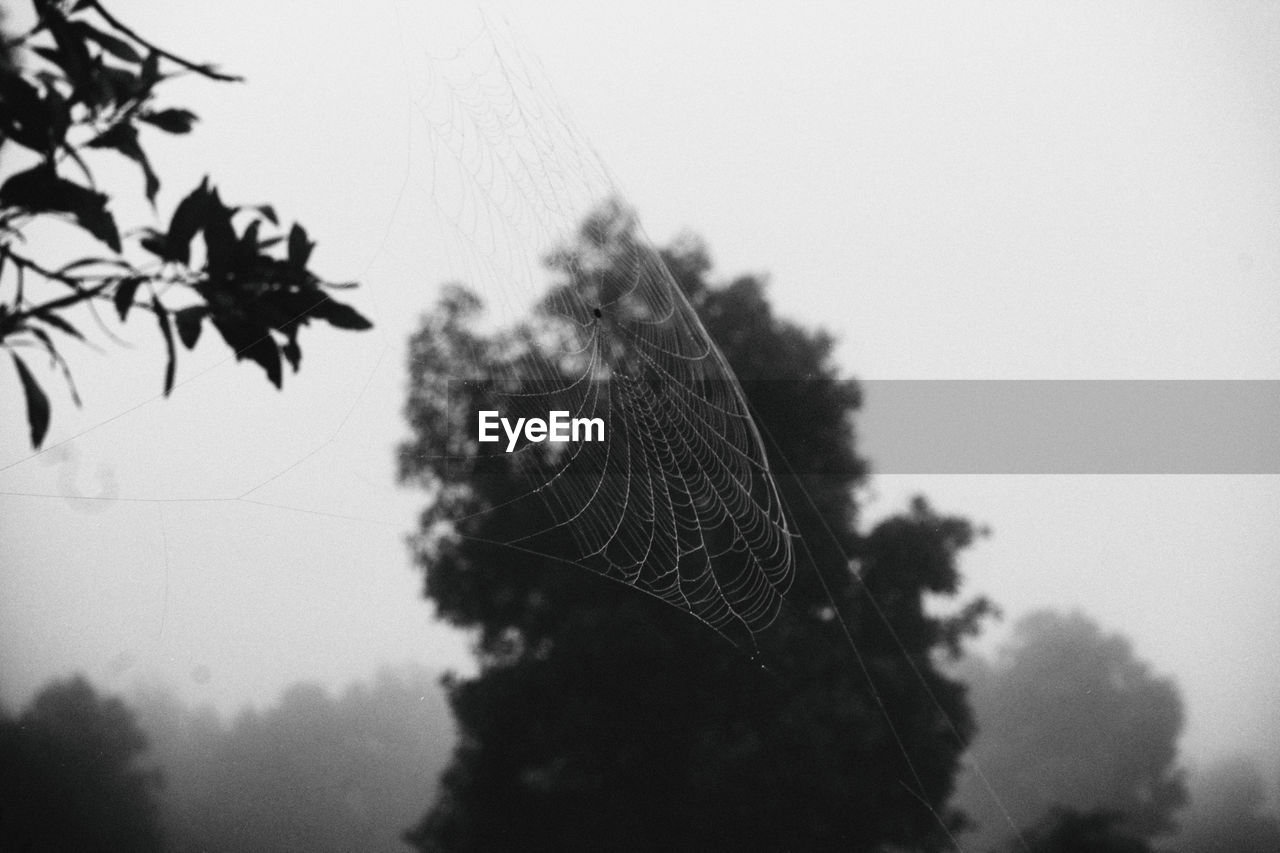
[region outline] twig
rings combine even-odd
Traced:
[[[227,82],[243,82],[244,78],[219,72],[207,65],[199,65],[160,48],[140,36],[133,30],[121,22],[108,12],[98,0],[91,0],[88,6],[96,11],[107,23],[120,32],[128,36],[157,54],[181,66],[211,79]]]

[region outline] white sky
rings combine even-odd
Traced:
[[[846,372],[865,378],[1280,378],[1280,73],[1280,8],[1264,3],[612,4],[497,4],[488,11],[542,67],[542,97],[555,98],[599,154],[659,244],[688,227],[706,238],[720,275],[767,272],[778,311],[837,333]],[[49,451],[30,456],[14,377],[0,369],[0,565],[0,696],[16,704],[50,677],[79,670],[122,690],[141,680],[168,680],[188,699],[227,707],[270,700],[287,682],[310,677],[334,685],[371,674],[382,661],[466,665],[466,639],[433,623],[402,541],[423,498],[393,487],[392,444],[402,436],[403,340],[465,251],[447,222],[451,203],[423,167],[432,143],[418,124],[433,62],[478,30],[471,7],[430,2],[116,2],[110,8],[164,46],[249,77],[245,87],[176,82],[171,97],[202,116],[191,138],[153,143],[165,212],[208,171],[231,202],[273,202],[284,218],[301,218],[319,242],[315,265],[333,278],[363,282],[351,298],[378,326],[363,336],[312,329],[303,335],[304,369],[278,395],[252,364],[235,365],[208,336],[180,367],[175,396],[158,401],[162,364],[158,336],[142,322],[126,328],[136,348],[70,351],[86,407],[75,413],[57,385]],[[964,558],[969,593],[989,593],[1012,619],[1038,606],[1077,607],[1134,639],[1139,654],[1179,681],[1189,708],[1184,748],[1193,761],[1233,748],[1277,747],[1280,691],[1276,602],[1280,600],[1280,481],[1275,477],[884,477],[868,490],[870,516],[884,515],[921,490],[941,509],[970,515],[996,532]],[[554,151],[552,166],[569,169],[585,151]]]

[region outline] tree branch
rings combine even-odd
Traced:
[[[121,22],[103,7],[99,0],[91,0],[88,6],[93,9],[112,27],[143,45],[157,54],[181,66],[208,78],[225,82],[243,82],[244,78],[219,72],[207,65],[199,65],[158,47],[142,37],[129,27]]]

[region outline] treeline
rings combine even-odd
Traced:
[[[182,853],[236,851],[405,851],[402,834],[418,820],[431,802],[456,738],[437,675],[422,669],[388,670],[337,695],[305,682],[291,687],[272,706],[225,721],[210,709],[190,709],[164,690],[137,691],[128,703],[103,694],[82,677],[50,683],[18,714],[0,711],[0,853],[17,850]],[[1247,756],[1235,756],[1186,774],[1172,750],[1181,727],[1181,708],[1175,687],[1135,657],[1127,641],[1081,616],[1045,612],[1020,621],[1008,646],[993,659],[969,658],[959,667],[980,725],[955,801],[977,825],[960,839],[967,850],[1097,850],[1118,853],[1263,853],[1280,849],[1280,819],[1274,797],[1276,779]]]
[[[455,737],[435,673],[420,669],[386,671],[335,696],[313,684],[296,684],[264,711],[247,710],[228,723],[210,709],[192,710],[160,689],[137,693],[130,704],[102,695],[82,677],[51,683],[17,716],[5,714],[0,726],[0,851],[119,851],[123,853],[227,853],[250,850],[265,853],[362,851],[404,853],[400,837],[429,803]]]

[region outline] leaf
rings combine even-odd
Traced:
[[[295,223],[291,228],[288,240],[288,260],[291,265],[299,269],[305,269],[314,245],[308,238],[307,232],[300,223]]]
[[[153,229],[145,228],[144,235],[139,241],[141,246],[151,253],[164,260],[175,260],[171,255],[170,244],[167,235],[157,232]]]
[[[264,368],[269,379],[276,388],[281,388],[283,376],[279,347],[273,338],[268,334],[257,340],[244,354]]]
[[[73,401],[77,407],[81,406],[82,402],[72,377],[69,366],[59,353],[48,334],[38,327],[30,327],[26,330],[37,338],[49,354],[53,364],[61,370]]]
[[[168,396],[173,387],[176,370],[176,352],[169,313],[160,302],[158,297],[153,296],[152,303],[166,345],[167,357],[164,384],[164,395]]]
[[[50,149],[50,140],[52,124],[48,106],[41,98],[40,93],[32,84],[12,69],[0,69],[0,103],[4,103],[4,109],[0,111],[0,135],[34,151],[46,154]]]
[[[50,408],[48,399],[23,361],[16,353],[11,353],[17,371],[24,390],[31,441],[34,448],[39,449],[47,432],[50,419]]]
[[[371,328],[373,324],[353,308],[330,298],[326,298],[323,302],[314,307],[310,314],[326,321],[332,326],[336,328],[352,330],[365,330]]]
[[[153,203],[160,184],[158,177],[153,170],[145,153],[139,144],[136,127],[124,122],[115,125],[89,142],[89,146],[95,148],[108,148],[116,150],[139,165],[144,174],[146,194],[149,201]]]
[[[282,353],[289,363],[296,374],[299,371],[302,354],[295,336],[291,336],[282,348]]]
[[[188,134],[197,120],[197,116],[189,110],[173,108],[155,112],[145,112],[138,115],[138,119],[171,134]]]
[[[151,91],[160,79],[159,68],[159,51],[153,47],[148,54],[142,65],[140,80],[141,84],[147,92]]]
[[[192,306],[175,312],[174,317],[179,337],[185,347],[189,350],[194,348],[200,336],[204,316],[209,312],[205,306]]]
[[[232,348],[238,360],[248,358],[258,363],[266,372],[269,379],[277,388],[281,387],[283,377],[279,347],[265,326],[256,326],[230,316],[213,314],[211,320],[228,345]]]
[[[279,224],[277,215],[273,206],[268,204],[264,204],[256,207],[255,209],[273,225],[277,225]]]
[[[209,190],[207,176],[201,181],[200,185],[182,200],[173,213],[168,230],[168,258],[185,264],[189,263],[191,241],[204,224],[207,213]]]
[[[137,290],[146,278],[139,276],[134,276],[123,279],[119,282],[113,295],[113,300],[121,321],[126,321],[128,312],[134,303],[134,298]]]
[[[99,30],[82,20],[77,20],[71,24],[82,36],[97,43],[104,50],[120,59],[134,63],[141,63],[143,58],[132,45],[122,39]]]
[[[144,80],[132,71],[103,64],[99,58],[97,65],[95,78],[99,84],[105,86],[107,96],[106,105],[124,105],[134,102],[140,103],[145,100],[149,92]]]
[[[57,314],[49,313],[36,313],[33,317],[71,336],[83,341],[84,337],[72,324]]]
[[[241,236],[240,240],[241,252],[250,257],[257,255],[259,248],[259,240],[258,235],[260,228],[261,220],[253,220],[245,229]]]
[[[208,193],[203,232],[206,249],[207,266],[211,277],[217,279],[236,269],[238,243],[232,222],[234,211],[223,203],[216,189]]]
[[[49,212],[70,213],[79,225],[118,253],[121,249],[120,238],[114,219],[106,208],[107,196],[60,177],[48,163],[41,164],[12,176],[0,188],[0,205],[23,208],[32,213]]]
[[[95,84],[95,66],[84,40],[57,6],[48,2],[36,4],[42,24],[48,28],[55,42],[57,57],[49,60],[63,68],[74,87],[78,96],[91,103],[94,99],[92,94]]]

